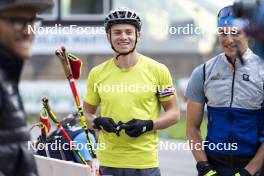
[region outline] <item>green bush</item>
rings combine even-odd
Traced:
[[[160,130],[160,137],[163,138],[168,138],[172,139],[185,140],[187,139],[186,134],[186,118],[182,118],[178,123],[168,128],[169,129]],[[202,121],[201,127],[202,137],[205,138],[207,131],[207,118],[204,118],[203,123]]]

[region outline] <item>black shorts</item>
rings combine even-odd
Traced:
[[[25,141],[20,143],[14,143],[0,144],[0,176],[38,176],[35,162],[32,152],[27,149],[27,145]]]
[[[151,168],[141,169],[123,168],[114,168],[110,167],[100,166],[100,170],[101,170],[103,176],[161,176],[160,169],[158,168]]]

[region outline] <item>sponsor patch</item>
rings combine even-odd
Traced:
[[[249,81],[249,75],[245,74],[243,74],[243,80],[245,81]]]

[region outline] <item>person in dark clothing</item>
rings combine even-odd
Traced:
[[[27,142],[30,138],[29,134],[27,131],[25,118],[26,116],[18,89],[21,71],[25,60],[31,57],[31,49],[33,37],[33,33],[27,32],[28,25],[34,25],[37,20],[36,13],[49,8],[53,5],[53,0],[1,0],[0,3],[0,121],[0,175],[9,176],[13,176],[17,175],[22,176],[33,176],[37,175],[37,171],[33,156],[27,149]]]

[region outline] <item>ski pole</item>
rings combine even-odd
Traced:
[[[74,80],[73,74],[68,56],[72,59],[78,59],[77,57],[71,54],[67,54],[66,51],[67,50],[63,47],[61,47],[61,50],[56,50],[55,54],[60,60],[63,66],[64,70],[64,72],[69,82],[70,86],[78,111],[79,115],[81,119],[81,123],[84,130],[86,134],[87,139],[90,151],[93,157],[93,158],[97,158],[93,145],[91,138],[90,138],[88,129],[85,117],[84,116],[83,110],[81,106],[80,101],[76,87],[75,82],[75,78]]]
[[[71,145],[73,149],[81,160],[83,164],[87,164],[87,163],[83,157],[80,153],[76,146],[73,142],[71,138],[67,133],[60,123],[57,119],[57,118],[54,113],[51,109],[48,103],[48,99],[47,97],[43,97],[42,100],[44,108],[46,109],[49,116],[56,125],[58,129],[59,128],[60,129],[62,134],[70,145]]]

